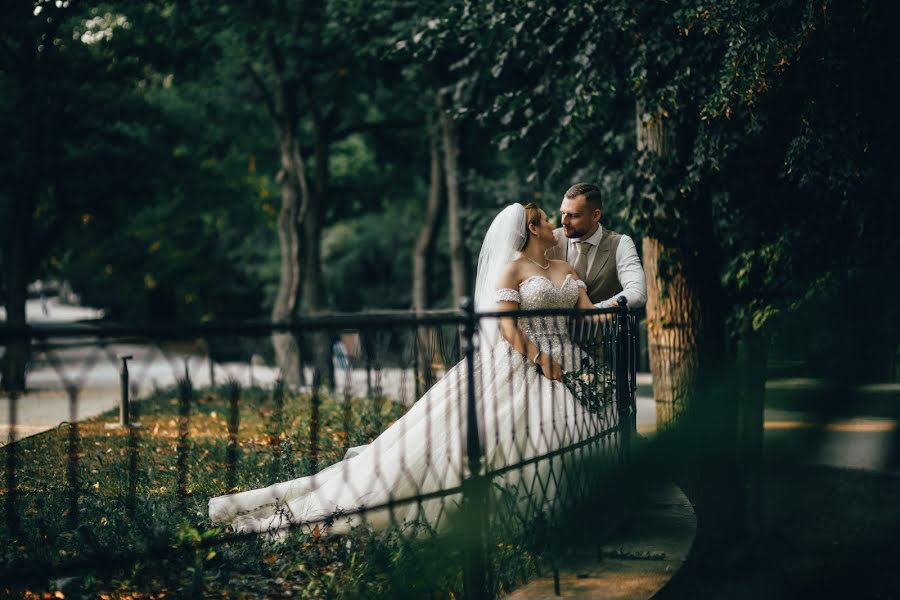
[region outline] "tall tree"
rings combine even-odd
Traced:
[[[460,153],[459,126],[452,103],[448,106],[444,93],[439,92],[437,96],[438,100],[438,111],[441,125],[443,157],[443,169],[445,177],[447,197],[452,286],[456,306],[468,292],[468,263],[466,250],[463,239],[464,234],[461,213],[460,169],[459,162]]]
[[[75,0],[63,2],[6,3],[0,11],[4,33],[0,48],[0,101],[3,107],[0,123],[10,147],[17,150],[0,168],[0,195],[8,206],[8,220],[4,220],[4,278],[6,286],[7,323],[12,326],[24,326],[27,283],[47,271],[47,260],[74,226],[91,224],[96,213],[119,197],[134,192],[134,181],[111,170],[117,167],[136,168],[140,159],[133,159],[131,151],[137,147],[140,128],[134,126],[134,109],[141,104],[129,87],[136,79],[132,65],[126,60],[111,62],[99,45],[127,27],[127,21],[118,15],[102,12]],[[7,389],[23,389],[29,349],[26,341],[11,343],[3,358],[2,386]],[[83,145],[85,138],[93,141],[88,162]],[[139,191],[134,200],[138,205],[147,195]]]
[[[424,311],[430,307],[428,292],[430,277],[433,272],[432,265],[437,237],[441,225],[444,208],[444,196],[442,192],[441,179],[442,172],[441,168],[440,145],[436,120],[430,113],[426,124],[429,144],[430,163],[428,197],[425,220],[421,227],[415,243],[413,269],[413,306],[416,311]],[[417,331],[418,360],[422,373],[422,382],[417,381],[419,395],[433,385],[433,376],[431,370],[432,357],[429,350],[432,346],[431,330],[425,326]]]
[[[255,84],[261,104],[268,113],[273,129],[273,144],[277,148],[281,205],[278,220],[278,230],[281,259],[279,286],[271,316],[275,321],[290,321],[299,311],[316,312],[324,307],[321,255],[321,233],[325,211],[329,198],[329,162],[333,143],[349,134],[365,117],[357,102],[359,88],[353,89],[351,71],[361,67],[354,58],[354,50],[341,24],[344,8],[353,11],[354,7],[338,2],[304,0],[239,4],[224,6],[219,3],[192,3],[185,7],[194,26],[222,46],[223,55],[242,64],[244,75]],[[298,383],[300,358],[297,342],[289,334],[275,334],[273,339],[277,360],[287,381]],[[330,342],[316,333],[305,346],[311,348],[316,369],[330,371]]]
[[[7,132],[8,148],[17,147],[18,151],[3,162],[14,167],[5,174],[4,199],[9,205],[4,236],[3,268],[6,287],[6,303],[7,324],[16,328],[26,325],[26,288],[35,269],[33,232],[35,211],[43,193],[53,193],[51,180],[52,170],[48,160],[58,159],[58,151],[52,133],[52,124],[58,122],[60,107],[50,91],[53,74],[59,54],[56,45],[61,25],[75,10],[49,7],[45,12],[25,3],[8,3],[1,9],[3,30],[2,65],[4,115],[16,115],[16,120],[4,119],[3,128]],[[23,390],[25,386],[25,368],[29,352],[28,341],[16,341],[8,346],[4,355],[1,386],[8,390]]]
[[[758,459],[766,330],[775,322],[791,322],[800,310],[856,286],[864,290],[862,256],[878,265],[897,253],[897,243],[884,236],[887,223],[897,224],[897,208],[870,201],[896,189],[886,157],[896,157],[897,135],[877,124],[895,98],[888,83],[899,75],[892,63],[897,40],[883,24],[894,21],[895,7],[871,1],[849,7],[824,0],[799,0],[772,4],[734,0],[711,4],[691,1],[662,5],[624,0],[575,6],[508,0],[483,6],[467,2],[452,4],[433,39],[463,39],[496,61],[491,68],[460,63],[456,72],[459,85],[482,86],[490,78],[496,91],[484,100],[474,93],[465,109],[506,128],[500,144],[541,139],[534,161],[535,176],[568,180],[575,173],[602,183],[611,202],[604,214],[649,239],[644,258],[654,293],[647,311],[657,348],[681,338],[681,360],[655,355],[654,374],[661,396],[704,418],[705,445],[720,459],[706,479],[720,487],[704,496],[705,530],[733,531],[750,525],[745,482],[732,475],[746,473]],[[838,355],[859,363],[837,344]],[[635,106],[640,106],[635,136]]]
[[[646,307],[650,368],[653,374],[653,394],[657,416],[657,428],[661,430],[678,421],[678,415],[685,407],[694,391],[697,378],[698,356],[701,309],[703,299],[698,289],[682,270],[684,261],[667,250],[657,238],[645,236],[642,243],[644,266],[646,273],[648,298]],[[663,164],[669,159],[671,144],[662,115],[645,113],[642,105],[637,103],[635,132],[638,153],[649,153]],[[651,170],[645,175],[651,179],[653,174]]]
[[[416,13],[407,19],[400,30],[396,44],[403,56],[413,61],[416,67],[407,69],[408,76],[422,87],[433,90],[440,136],[441,164],[447,197],[447,216],[451,277],[454,305],[458,305],[461,299],[470,293],[470,266],[469,255],[465,242],[465,233],[461,158],[462,150],[462,128],[466,125],[461,106],[465,99],[459,92],[467,90],[453,85],[455,77],[451,72],[453,64],[468,54],[470,61],[474,50],[466,46],[464,40],[441,35],[439,25],[450,15],[446,3],[428,2],[421,5]]]

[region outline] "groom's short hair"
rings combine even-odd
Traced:
[[[602,210],[602,200],[601,193],[597,185],[588,183],[576,183],[567,190],[564,197],[568,199],[573,199],[581,195],[585,196],[585,200],[594,208]]]

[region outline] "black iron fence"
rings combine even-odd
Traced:
[[[2,488],[4,511],[0,580],[9,589],[90,572],[111,572],[154,559],[173,558],[189,575],[191,593],[202,593],[210,573],[245,555],[221,549],[243,541],[255,545],[296,534],[306,540],[345,540],[348,550],[361,535],[387,531],[412,555],[428,541],[440,540],[443,561],[458,564],[459,579],[430,584],[461,587],[467,598],[492,597],[504,584],[496,569],[503,542],[529,540],[523,548],[546,546],[559,516],[595,496],[602,481],[602,466],[625,463],[635,425],[637,322],[625,307],[590,312],[566,310],[475,314],[470,308],[457,311],[310,316],[288,324],[255,323],[132,327],[82,325],[0,330],[0,347],[27,343],[31,358],[26,392],[6,393],[0,424],[5,443]],[[484,331],[496,330],[499,318],[514,318],[541,351],[562,367],[561,380],[551,381],[532,362]],[[275,366],[272,335],[289,336],[298,367],[291,379]]]

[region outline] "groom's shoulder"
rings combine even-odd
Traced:
[[[626,234],[621,233],[610,229],[604,229],[604,236],[608,238],[610,242],[614,244],[618,244],[624,240],[631,240],[631,238]]]

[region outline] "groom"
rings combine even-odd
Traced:
[[[547,258],[566,260],[575,270],[586,284],[589,298],[598,308],[616,307],[618,296],[625,296],[630,310],[645,306],[647,296],[645,277],[634,243],[630,237],[604,228],[600,223],[602,212],[601,194],[597,185],[586,183],[576,183],[565,193],[560,209],[562,227],[553,231],[558,243],[546,253]]]

